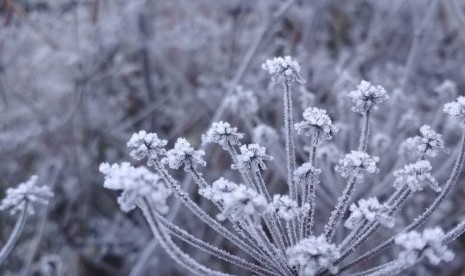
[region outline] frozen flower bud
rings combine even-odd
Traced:
[[[465,97],[463,96],[459,96],[456,101],[451,102],[444,105],[444,107],[443,111],[456,119],[462,126],[465,122]]]
[[[421,233],[414,231],[397,235],[395,239],[395,243],[401,246],[404,250],[400,253],[399,258],[411,265],[413,264],[423,255],[429,260],[431,264],[436,265],[443,261],[448,262],[452,261],[454,257],[454,253],[448,249],[446,245],[443,245],[442,240],[444,233],[442,229],[438,227],[430,229],[426,229]]]
[[[270,60],[266,60],[262,65],[262,69],[268,72],[271,76],[273,83],[284,83],[289,84],[292,82],[297,82],[304,83],[304,81],[300,74],[300,65],[294,60],[289,56],[283,57],[276,57]]]
[[[257,144],[251,144],[247,145],[242,145],[240,148],[240,153],[237,157],[238,165],[233,165],[233,169],[238,169],[236,168],[241,167],[249,171],[256,172],[268,169],[267,168],[265,161],[273,160],[273,157],[266,154],[266,148],[262,147]]]
[[[99,170],[104,176],[104,187],[113,190],[122,190],[122,194],[118,198],[118,203],[123,212],[128,212],[133,210],[140,199],[144,197],[150,201],[158,212],[165,213],[168,211],[168,207],[166,203],[167,198],[171,195],[171,191],[162,181],[158,174],[153,173],[144,167],[132,167],[129,163],[125,162],[120,165],[116,164],[101,163]]]
[[[273,128],[269,126],[264,124],[260,124],[253,129],[252,139],[255,143],[259,144],[270,145],[274,143],[279,140],[279,137],[277,131]]]
[[[287,249],[286,254],[288,258],[288,262],[290,266],[299,266],[299,276],[314,276],[320,268],[327,268],[333,273],[337,273],[338,269],[332,263],[341,255],[335,245],[330,243],[325,239],[324,234],[317,237],[311,236],[298,242],[297,244]]]
[[[134,133],[130,139],[127,143],[127,147],[134,149],[129,153],[135,160],[141,160],[145,158],[155,158],[166,153],[164,148],[167,144],[167,140],[159,139],[157,133],[148,133],[142,130],[137,133]]]
[[[377,163],[379,162],[379,157],[370,157],[366,152],[358,151],[353,151],[350,153],[346,154],[343,159],[339,160],[339,164],[336,168],[343,178],[356,177],[360,180],[362,177],[361,171],[363,170],[369,173],[378,173]]]
[[[225,104],[226,108],[230,109],[233,113],[243,117],[251,114],[255,114],[258,110],[258,102],[257,98],[254,93],[250,90],[246,90],[241,86],[237,86],[233,93],[225,99]]]
[[[256,220],[260,218],[267,209],[267,202],[264,196],[259,194],[254,190],[241,184],[225,196],[223,196],[222,201],[223,205],[223,209],[221,213],[216,216],[220,220],[231,219],[232,221],[236,221],[242,218],[246,217],[250,217]]]
[[[360,84],[358,85],[356,90],[350,92],[349,96],[352,100],[354,105],[352,108],[353,111],[363,114],[370,110],[379,108],[376,106],[388,98],[385,89],[381,86],[373,86],[369,81],[362,80]]]
[[[221,178],[213,182],[211,186],[209,186],[199,189],[199,194],[215,203],[222,203],[224,198],[229,196],[229,194],[235,190],[239,185],[222,177]]]
[[[203,150],[195,150],[189,143],[186,139],[182,138],[178,138],[175,144],[173,149],[169,150],[166,154],[166,158],[163,159],[163,163],[167,163],[171,169],[178,169],[183,165],[185,171],[189,171],[191,168],[195,168],[199,166],[205,166],[206,162],[203,159],[204,154],[205,154]]]
[[[447,152],[445,147],[444,142],[441,135],[435,132],[431,127],[427,125],[423,125],[420,129],[421,136],[416,136],[408,138],[403,144],[402,147],[410,151],[416,157],[420,159],[426,156],[432,157],[436,157],[439,149]]]
[[[421,191],[425,183],[429,184],[432,189],[437,192],[442,191],[438,183],[435,179],[430,173],[432,168],[430,162],[426,160],[421,160],[407,165],[402,169],[397,170],[393,172],[395,178],[393,186],[398,189],[406,185],[412,192]]]
[[[311,136],[313,139],[313,144],[316,145],[321,141],[331,140],[334,133],[338,132],[338,130],[332,123],[331,119],[327,114],[326,110],[321,109],[314,107],[310,107],[305,110],[303,114],[304,120],[300,122],[295,124],[295,128],[299,134],[303,134],[307,136]]]
[[[301,207],[299,207],[297,202],[293,200],[287,195],[274,195],[272,202],[269,207],[269,212],[275,212],[281,218],[287,221],[289,221],[295,218],[301,217],[306,215],[306,214],[310,208],[308,203]]]
[[[37,186],[38,176],[32,176],[27,182],[21,183],[15,188],[9,188],[6,190],[6,194],[5,198],[1,201],[0,206],[0,211],[9,210],[12,215],[16,214],[24,209],[27,202],[27,208],[26,212],[30,215],[34,214],[34,209],[32,203],[37,203],[45,205],[48,204],[49,201],[54,195],[50,188],[46,186]]]
[[[350,210],[351,214],[344,224],[348,229],[354,229],[362,224],[366,220],[370,222],[376,221],[386,227],[390,228],[394,226],[394,219],[386,213],[389,211],[386,205],[379,203],[378,198],[369,198],[367,199],[362,199],[358,201],[358,205],[354,203],[350,206]]]
[[[311,178],[310,177],[319,175],[321,172],[321,170],[314,167],[310,162],[305,162],[307,163],[304,163],[300,166],[294,171],[294,180],[298,183],[304,182]]]
[[[232,126],[226,122],[221,121],[219,122],[212,123],[212,127],[208,130],[206,134],[202,136],[203,143],[216,143],[220,145],[225,149],[227,149],[231,146],[236,145],[240,145],[239,139],[240,140],[243,138],[244,134],[237,132],[237,128]]]

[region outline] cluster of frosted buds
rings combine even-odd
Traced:
[[[434,157],[438,155],[438,150],[442,150],[447,152],[441,135],[432,130],[430,126],[424,124],[420,129],[421,136],[416,136],[408,138],[404,143],[403,146],[413,152],[414,155],[419,158],[423,158],[426,156]]]
[[[356,177],[359,181],[363,176],[360,171],[364,170],[369,173],[374,173],[378,172],[377,164],[379,161],[379,157],[370,157],[366,152],[360,151],[351,151],[351,153],[346,154],[344,158],[339,161],[339,165],[336,166],[336,171],[338,171],[343,178]]]
[[[295,124],[295,128],[299,134],[304,134],[313,138],[313,145],[317,145],[321,141],[327,140],[331,140],[334,133],[336,133],[338,130],[332,123],[331,119],[327,114],[326,110],[321,109],[314,107],[310,107],[305,110],[303,114],[304,120],[300,122]]]
[[[164,155],[166,152],[164,148],[167,144],[167,140],[159,139],[157,133],[148,133],[143,130],[136,133],[135,132],[127,143],[127,147],[134,149],[129,153],[133,158],[137,160],[141,160],[147,157],[149,160],[156,158],[161,155]]]
[[[206,162],[202,159],[205,153],[203,150],[195,150],[189,143],[186,139],[182,138],[178,138],[175,144],[173,149],[167,151],[166,156],[163,160],[163,162],[168,164],[171,169],[179,169],[182,165],[187,172],[190,168],[195,168],[198,166],[205,166]]]
[[[356,90],[350,92],[348,97],[352,98],[353,104],[352,110],[359,113],[364,114],[368,111],[374,109],[378,109],[377,105],[387,99],[388,99],[385,89],[381,86],[373,86],[369,81],[362,80],[360,84],[358,85]]]
[[[430,173],[432,168],[430,162],[426,160],[420,160],[411,164],[405,165],[403,169],[400,169],[393,172],[395,179],[393,186],[398,189],[407,185],[409,189],[413,192],[422,190],[425,182],[430,185],[430,186],[434,191],[439,192],[441,189],[438,183],[434,177]]]
[[[21,183],[15,188],[9,188],[6,190],[6,194],[5,198],[1,201],[0,206],[0,210],[9,210],[12,215],[23,210],[27,206],[26,212],[31,215],[35,212],[34,211],[32,203],[37,203],[45,205],[48,204],[50,198],[54,195],[50,188],[46,186],[37,186],[38,176],[32,176],[27,182]]]
[[[463,96],[459,96],[456,101],[445,104],[444,107],[443,111],[453,117],[457,119],[461,124],[465,124],[465,97]]]
[[[454,257],[454,253],[447,248],[448,247],[441,242],[444,235],[443,229],[436,227],[431,229],[426,229],[421,233],[415,231],[399,234],[395,239],[395,243],[403,247],[404,250],[399,254],[399,259],[404,261],[412,265],[417,261],[419,257],[424,256],[429,260],[431,264],[436,265],[443,261],[448,262],[452,261]]]
[[[350,206],[351,213],[344,225],[350,229],[354,229],[362,224],[365,220],[371,222],[376,221],[384,226],[389,228],[393,227],[395,222],[393,218],[387,214],[388,210],[387,206],[383,204],[379,203],[378,199],[373,197],[366,199],[362,199],[358,201],[358,207],[355,203]]]
[[[236,221],[243,218],[251,218],[255,221],[257,221],[267,209],[267,202],[264,196],[259,194],[254,190],[241,184],[229,193],[222,197],[221,201],[223,204],[223,208],[220,214],[216,215],[219,220],[231,219],[232,221]]]
[[[157,174],[153,173],[144,167],[136,168],[125,162],[120,165],[116,164],[101,163],[99,171],[104,174],[104,187],[113,190],[122,190],[122,194],[118,198],[118,203],[123,212],[128,212],[133,210],[140,199],[144,197],[149,200],[156,210],[162,213],[166,213],[168,210],[166,203],[167,198],[171,195],[171,190],[165,185]]]
[[[248,145],[242,145],[240,148],[240,153],[237,157],[238,165],[233,165],[233,168],[236,169],[240,166],[248,171],[257,172],[267,169],[265,162],[274,158],[266,154],[266,148],[262,147],[257,144],[250,144]]]
[[[321,170],[316,168],[309,162],[305,162],[294,171],[294,180],[299,183],[300,183],[309,179],[310,177],[319,175],[321,172]]]
[[[283,57],[276,57],[270,60],[266,60],[262,65],[262,69],[268,72],[271,76],[272,81],[276,84],[277,83],[285,83],[288,85],[292,82],[298,82],[303,83],[304,81],[300,74],[300,65],[294,60],[289,56]]]
[[[312,236],[302,240],[291,248],[287,249],[286,253],[288,258],[289,266],[299,266],[299,276],[314,276],[320,268],[328,268],[333,273],[337,273],[338,269],[333,263],[340,255],[340,254],[337,248],[334,244],[328,243],[323,234],[318,237]]]
[[[273,199],[269,207],[269,212],[275,212],[281,218],[287,221],[289,221],[295,218],[302,217],[307,213],[310,207],[307,203],[301,207],[299,207],[297,202],[293,200],[287,195],[274,195]]]
[[[241,86],[237,86],[235,90],[225,100],[225,106],[229,109],[235,114],[242,116],[247,116],[256,113],[258,110],[258,103],[257,98],[254,93],[250,90],[246,90]]]
[[[229,194],[236,189],[239,185],[222,177],[221,178],[213,182],[211,186],[209,186],[199,189],[199,194],[215,203],[222,203],[223,199],[223,198],[228,197]]]
[[[203,143],[216,143],[220,145],[225,149],[229,149],[230,146],[236,145],[240,145],[239,140],[243,138],[244,134],[237,132],[237,128],[232,126],[226,122],[221,121],[213,123],[211,128],[208,130],[206,134],[202,136]]]
[[[271,145],[277,141],[279,140],[279,136],[275,129],[274,128],[264,124],[260,124],[253,129],[252,140],[256,143],[260,144]]]

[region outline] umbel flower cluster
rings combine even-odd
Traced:
[[[445,149],[441,135],[425,124],[419,131],[421,135],[409,138],[402,147],[414,159],[399,166],[392,176],[392,194],[383,200],[373,197],[357,199],[356,187],[366,187],[378,172],[383,159],[370,154],[369,148],[371,116],[389,96],[383,87],[363,81],[348,95],[353,103],[353,109],[361,118],[358,145],[338,161],[331,169],[339,173],[345,184],[335,206],[323,226],[316,223],[316,190],[332,184],[322,177],[325,173],[319,166],[319,150],[337,135],[338,130],[325,110],[311,106],[303,112],[302,121],[294,123],[291,95],[292,84],[305,82],[300,74],[300,65],[288,56],[268,60],[261,66],[271,77],[272,82],[282,84],[284,104],[284,136],[286,167],[287,174],[282,194],[272,194],[265,172],[274,161],[264,146],[256,143],[241,144],[245,137],[238,129],[227,122],[214,122],[202,137],[203,145],[214,144],[221,147],[230,157],[232,171],[224,176],[236,174],[238,180],[225,177],[212,181],[205,178],[201,171],[207,165],[205,151],[194,148],[187,139],[178,138],[172,149],[167,149],[168,142],[156,134],[143,131],[134,134],[127,144],[135,161],[146,160],[147,167],[134,167],[127,163],[110,165],[105,163],[99,167],[105,178],[104,186],[109,189],[123,191],[118,200],[122,210],[127,212],[137,207],[141,210],[155,238],[172,259],[192,275],[231,275],[223,271],[215,270],[188,255],[173,239],[179,239],[199,250],[254,275],[317,275],[340,274],[373,257],[393,245],[397,246],[398,257],[390,261],[367,268],[356,275],[387,275],[401,272],[425,259],[434,265],[452,260],[454,255],[446,246],[465,231],[465,222],[445,233],[441,228],[425,229],[422,233],[416,230],[434,213],[457,181],[464,159],[464,137],[460,148],[453,152],[456,160],[448,181],[444,184],[438,182],[431,173],[432,167],[429,160]],[[210,244],[179,227],[163,216],[170,208],[170,195],[178,199],[196,218],[232,244],[240,254]],[[400,208],[416,193],[420,193],[427,186],[437,193],[434,202],[403,229],[398,226],[396,216]],[[172,170],[183,169],[196,185],[198,194],[217,208],[217,216],[212,216],[184,190]],[[357,249],[382,227],[392,229],[393,234],[385,242],[361,254]],[[464,97],[446,105],[444,111],[462,124],[465,117]],[[297,158],[295,130],[307,141],[310,154],[303,161]],[[279,147],[279,138],[266,140]],[[271,132],[266,126],[258,135]]]

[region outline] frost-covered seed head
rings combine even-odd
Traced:
[[[166,203],[167,198],[171,195],[171,190],[165,185],[157,174],[153,173],[144,167],[135,168],[125,161],[122,165],[116,164],[101,163],[100,168],[100,172],[104,174],[104,187],[113,190],[122,190],[122,194],[118,198],[118,203],[123,212],[128,212],[134,209],[139,200],[143,197],[147,198],[155,207],[160,213],[166,213],[168,210]]]
[[[430,162],[426,160],[420,160],[414,163],[406,165],[403,169],[400,169],[393,172],[395,178],[393,186],[398,189],[406,185],[412,192],[421,191],[425,183],[429,184],[432,189],[437,192],[442,191],[438,183],[434,177],[430,173],[432,168]]]
[[[268,72],[271,76],[273,83],[285,83],[289,85],[292,82],[297,82],[304,83],[304,81],[300,74],[300,65],[294,60],[289,56],[283,57],[276,57],[270,60],[266,60],[262,65],[262,69]]]
[[[387,214],[388,208],[384,205],[380,203],[377,198],[371,198],[358,200],[358,205],[354,203],[350,207],[351,214],[344,224],[348,229],[354,229],[361,224],[366,220],[371,222],[376,221],[386,227],[390,228],[394,226],[394,219]]]
[[[260,124],[253,129],[252,139],[254,143],[267,145],[271,145],[279,140],[279,136],[277,132],[274,128],[264,124]]]
[[[377,163],[379,162],[379,157],[370,157],[366,152],[360,151],[353,151],[350,153],[346,154],[343,159],[339,160],[339,164],[335,169],[340,173],[342,177],[347,178],[352,177],[356,177],[360,180],[363,175],[361,172],[363,170],[369,173],[378,173]]]
[[[370,110],[379,108],[377,105],[387,99],[388,99],[385,89],[381,86],[373,86],[369,81],[362,80],[360,84],[358,85],[356,90],[350,92],[349,96],[352,100],[354,105],[352,108],[353,111],[363,114]]]
[[[465,120],[465,97],[463,96],[459,96],[456,101],[451,102],[444,105],[444,107],[443,111],[456,119],[463,126],[464,126]]]
[[[254,93],[250,90],[246,90],[241,86],[237,86],[233,93],[225,99],[225,106],[229,109],[235,114],[244,117],[252,115],[250,114],[255,114],[258,110],[258,102],[257,98]]]
[[[314,107],[310,107],[305,110],[303,114],[304,120],[300,122],[295,124],[295,128],[299,134],[303,134],[307,136],[311,136],[313,139],[313,144],[316,145],[321,141],[331,140],[334,133],[338,132],[337,127],[333,126],[332,122],[330,118],[327,114],[326,110],[321,109]]]
[[[49,201],[54,195],[50,188],[46,186],[37,186],[38,176],[32,176],[27,182],[21,183],[16,187],[7,189],[5,198],[1,201],[0,206],[0,211],[9,210],[12,215],[13,215],[21,211],[25,208],[27,201],[27,208],[26,212],[30,215],[34,214],[33,203],[37,203],[45,205],[48,204]]]
[[[319,175],[321,172],[321,170],[317,168],[316,168],[309,162],[305,162],[294,171],[294,180],[298,182],[302,182],[308,180],[310,177]]]
[[[231,146],[236,145],[240,145],[239,139],[240,140],[243,138],[244,134],[237,132],[237,128],[232,126],[226,122],[221,121],[219,122],[212,123],[212,127],[208,130],[206,134],[202,136],[203,143],[216,143],[220,145],[225,149],[227,149]]]
[[[229,196],[229,194],[235,190],[238,186],[239,185],[222,177],[221,178],[213,182],[211,186],[204,187],[199,190],[199,194],[208,199],[216,203],[222,203],[224,198]]]
[[[335,245],[328,242],[323,234],[317,237],[311,236],[302,240],[294,246],[287,249],[286,254],[288,258],[288,262],[290,266],[299,266],[299,276],[315,276],[319,268],[328,268],[333,273],[337,273],[338,269],[332,263],[341,255]]]
[[[265,161],[273,160],[273,157],[266,154],[266,148],[262,147],[257,144],[251,144],[247,145],[242,145],[240,148],[240,153],[237,157],[238,165],[233,165],[233,169],[238,169],[236,168],[241,167],[249,171],[256,172],[268,169],[267,168]]]
[[[241,184],[232,191],[222,198],[223,208],[221,213],[216,216],[220,220],[224,220],[228,218],[232,220],[232,221],[236,221],[244,217],[252,217],[256,222],[268,208],[267,202],[264,196],[259,194],[254,190]]]
[[[426,156],[432,157],[436,157],[438,153],[438,150],[442,150],[446,152],[448,151],[445,147],[444,142],[441,135],[435,132],[431,127],[427,125],[423,125],[420,129],[421,136],[416,136],[408,138],[401,147],[410,151],[411,151],[414,156],[420,159]]]
[[[142,130],[137,133],[134,133],[130,139],[127,143],[128,148],[134,148],[129,154],[136,160],[141,160],[145,158],[153,159],[163,155],[166,153],[165,147],[168,141],[161,139],[159,139],[157,133],[148,133]]]
[[[206,162],[202,159],[205,153],[203,150],[195,150],[186,139],[182,138],[178,138],[175,144],[173,149],[169,150],[166,154],[166,158],[163,159],[163,163],[167,163],[171,169],[179,169],[182,165],[187,172],[192,168],[195,168],[199,166],[205,166]]]
[[[444,234],[443,230],[438,227],[426,229],[421,233],[414,231],[397,235],[394,242],[399,245],[404,249],[399,255],[399,259],[406,261],[409,264],[414,264],[422,254],[429,260],[431,264],[436,265],[443,261],[448,262],[452,261],[454,257],[454,253],[448,249],[446,245],[443,245],[442,241]]]
[[[289,221],[295,218],[302,217],[307,213],[310,208],[311,207],[307,204],[301,207],[299,207],[297,202],[293,200],[287,195],[274,195],[272,202],[269,206],[269,212],[276,212],[279,217],[287,221]]]

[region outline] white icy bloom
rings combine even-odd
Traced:
[[[202,159],[205,153],[203,150],[195,150],[186,139],[182,138],[178,138],[174,146],[174,148],[169,150],[166,154],[166,158],[163,159],[163,163],[166,163],[172,169],[179,169],[182,165],[187,172],[190,168],[195,168],[199,166],[205,166],[206,162]]]
[[[129,153],[133,158],[137,160],[141,160],[145,158],[154,158],[165,154],[166,152],[164,148],[167,144],[167,140],[159,139],[157,133],[148,133],[142,130],[137,133],[134,133],[130,139],[127,143],[127,147],[134,149]]]
[[[305,162],[294,171],[294,180],[298,182],[306,181],[307,180],[312,176],[316,176],[320,174],[321,172],[321,170],[317,168],[316,168],[309,162]]]
[[[309,107],[304,111],[303,116],[304,120],[294,125],[295,129],[297,130],[298,134],[303,134],[307,136],[311,136],[313,139],[313,144],[316,145],[321,141],[325,140],[331,140],[334,133],[338,132],[338,128],[333,125],[331,120],[326,111],[326,110],[313,107]]]
[[[441,135],[435,132],[431,127],[427,125],[423,125],[420,129],[421,136],[416,136],[408,138],[403,144],[402,147],[411,151],[416,157],[421,158],[427,156],[434,157],[438,155],[438,150],[442,150],[447,152],[444,142]]]
[[[436,265],[443,261],[448,262],[452,261],[454,257],[454,253],[448,249],[446,245],[443,245],[442,240],[444,233],[442,229],[438,227],[426,229],[421,233],[414,231],[397,235],[395,239],[395,243],[403,247],[404,250],[399,254],[399,259],[403,260],[409,264],[414,264],[422,254],[424,256],[430,261],[431,264]]]
[[[0,206],[0,210],[9,210],[12,215],[13,215],[21,211],[25,208],[27,201],[27,208],[26,212],[30,215],[34,214],[33,203],[37,203],[45,205],[48,204],[50,197],[51,199],[54,195],[50,188],[47,186],[37,186],[38,177],[34,175],[27,182],[21,183],[15,188],[7,188],[5,198],[1,201]]]
[[[225,99],[225,104],[226,108],[230,109],[233,113],[243,117],[248,116],[257,112],[258,110],[258,101],[256,96],[253,91],[244,89],[242,86],[237,86],[233,93]]]
[[[351,151],[351,153],[346,154],[344,158],[339,161],[339,165],[336,166],[336,170],[340,173],[342,177],[347,178],[352,177],[356,177],[360,180],[363,175],[360,171],[364,170],[369,173],[378,173],[377,163],[379,162],[379,157],[370,157],[366,152],[360,151]]]
[[[208,199],[216,203],[222,203],[224,198],[229,196],[229,194],[235,190],[239,185],[222,177],[221,178],[213,182],[211,186],[209,186],[199,189],[199,194]]]
[[[268,206],[266,200],[264,196],[259,194],[254,190],[244,185],[240,184],[232,191],[222,198],[223,208],[220,214],[216,215],[219,220],[224,220],[228,218],[234,221],[238,220],[245,217],[250,217],[256,220],[266,211]]]
[[[171,191],[162,181],[158,174],[153,173],[145,167],[132,167],[129,163],[125,162],[120,165],[114,164],[102,163],[99,168],[100,172],[104,175],[104,187],[113,190],[122,190],[122,194],[118,198],[118,203],[124,212],[128,212],[134,209],[137,203],[142,197],[146,197],[160,213],[166,213],[168,210],[166,203],[167,198],[171,195]]]
[[[340,255],[340,254],[337,248],[334,244],[328,243],[323,234],[317,237],[311,236],[300,241],[295,245],[287,249],[286,253],[288,258],[288,262],[290,266],[299,266],[299,276],[314,276],[320,268],[328,268],[333,273],[337,273],[338,269],[333,263]]]
[[[274,195],[273,199],[269,207],[269,212],[275,212],[281,218],[287,221],[289,221],[295,218],[305,216],[310,208],[311,207],[307,204],[301,207],[299,207],[297,202],[293,200],[287,195]]]
[[[238,169],[236,168],[241,167],[249,171],[256,172],[267,169],[265,161],[273,160],[273,157],[266,154],[266,148],[261,146],[257,144],[249,144],[247,145],[242,145],[240,148],[240,153],[237,157],[238,165],[233,165],[233,169]]]
[[[374,109],[378,109],[377,105],[387,99],[388,99],[385,89],[381,86],[373,86],[369,81],[362,80],[360,84],[358,85],[356,90],[350,92],[349,96],[352,100],[354,105],[352,108],[353,111],[363,114],[368,111]]]
[[[232,126],[226,122],[220,121],[218,122],[214,122],[211,127],[206,134],[202,136],[203,143],[216,143],[220,145],[225,149],[227,149],[231,146],[236,145],[240,145],[239,140],[243,138],[244,134],[237,132],[237,128]]]
[[[463,96],[459,96],[456,101],[451,102],[444,105],[444,107],[443,111],[451,116],[456,118],[461,124],[465,123],[465,97]]]
[[[300,65],[294,60],[289,56],[283,57],[276,57],[270,60],[270,59],[266,60],[262,65],[262,69],[268,72],[271,76],[272,81],[276,84],[281,82],[284,83],[289,84],[292,82],[297,82],[304,83],[304,81],[300,74]]]
[[[254,142],[254,143],[261,144],[270,145],[274,143],[279,140],[279,136],[277,132],[274,128],[264,124],[260,124],[253,129],[252,138]]]
[[[393,186],[398,189],[406,185],[413,192],[422,190],[425,182],[430,185],[433,190],[437,192],[442,191],[438,183],[434,177],[430,173],[432,168],[430,162],[426,160],[420,160],[411,164],[405,165],[403,169],[398,169],[393,172],[395,178]]]
[[[366,220],[370,222],[376,221],[386,227],[390,228],[394,226],[394,219],[387,214],[388,209],[386,205],[380,203],[377,198],[371,198],[358,200],[358,205],[354,203],[350,205],[350,210],[351,214],[344,224],[347,228],[352,229],[357,227]]]

